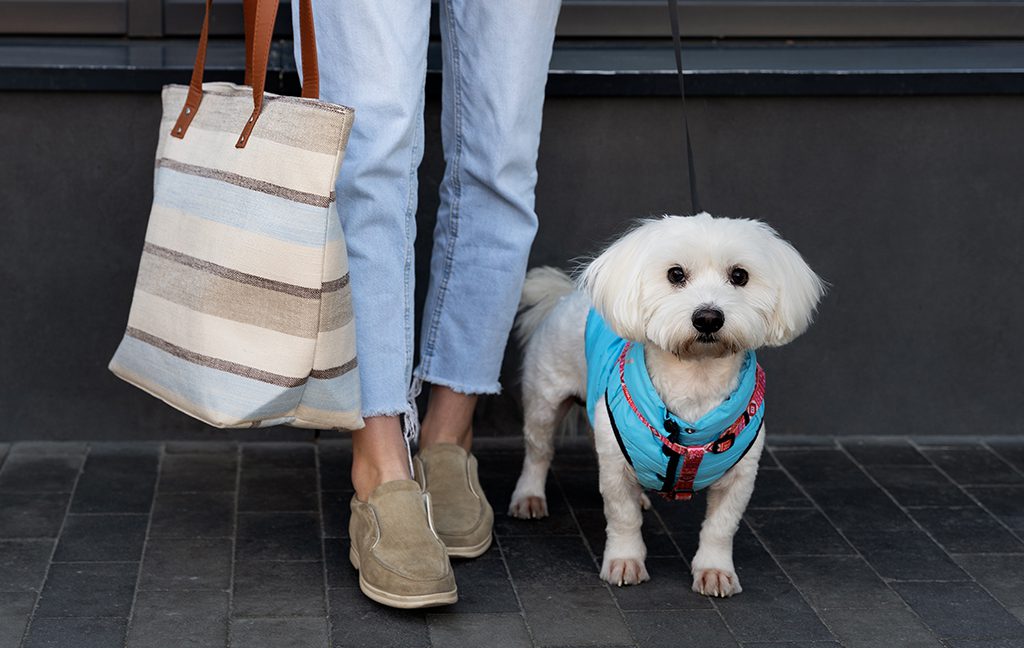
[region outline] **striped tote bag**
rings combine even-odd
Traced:
[[[156,157],[154,196],[126,332],[109,366],[116,375],[192,416],[218,427],[260,427],[280,424],[319,429],[354,429],[362,427],[353,317],[348,280],[345,243],[336,209],[334,187],[353,119],[353,110],[318,100],[318,76],[310,0],[301,0],[303,96],[285,97],[263,92],[277,0],[259,0],[246,7],[251,30],[251,87],[225,83],[202,83],[211,4],[208,0],[191,86],[166,86],[163,92],[163,115]]]

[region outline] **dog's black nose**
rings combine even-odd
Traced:
[[[697,331],[703,334],[711,334],[720,330],[724,323],[724,313],[718,309],[710,308],[700,308],[694,312],[691,319],[694,327]]]

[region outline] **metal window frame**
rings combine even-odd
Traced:
[[[681,0],[683,36],[698,38],[1024,38],[1024,0]],[[23,34],[126,35],[130,37],[195,36],[201,21],[204,0],[0,0],[0,34]],[[626,38],[665,37],[668,31],[665,0],[564,0],[557,33],[560,38]],[[217,0],[211,22],[211,34],[223,36],[242,35],[241,0]],[[288,0],[282,1],[276,31],[284,37],[290,33],[290,10]]]

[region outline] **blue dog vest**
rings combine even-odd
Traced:
[[[639,482],[646,489],[655,490],[668,499],[688,500],[694,492],[711,485],[742,459],[760,432],[764,411],[765,377],[753,351],[747,351],[736,389],[717,407],[693,423],[682,420],[670,412],[655,390],[646,367],[643,345],[623,340],[614,333],[595,310],[591,309],[588,315],[585,333],[587,369],[587,413],[593,425],[596,404],[603,395],[613,431],[623,454],[635,471]]]

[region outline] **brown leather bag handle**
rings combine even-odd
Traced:
[[[246,81],[251,82],[254,108],[236,144],[236,148],[244,148],[262,109],[264,91],[269,54],[279,0],[247,0],[244,7],[246,34]],[[183,138],[200,105],[202,98],[202,79],[204,70],[212,0],[206,0],[206,9],[195,63],[186,101],[171,133],[172,137]],[[319,80],[311,0],[300,0],[300,30],[303,72],[303,82],[302,97],[315,99],[319,97]]]

